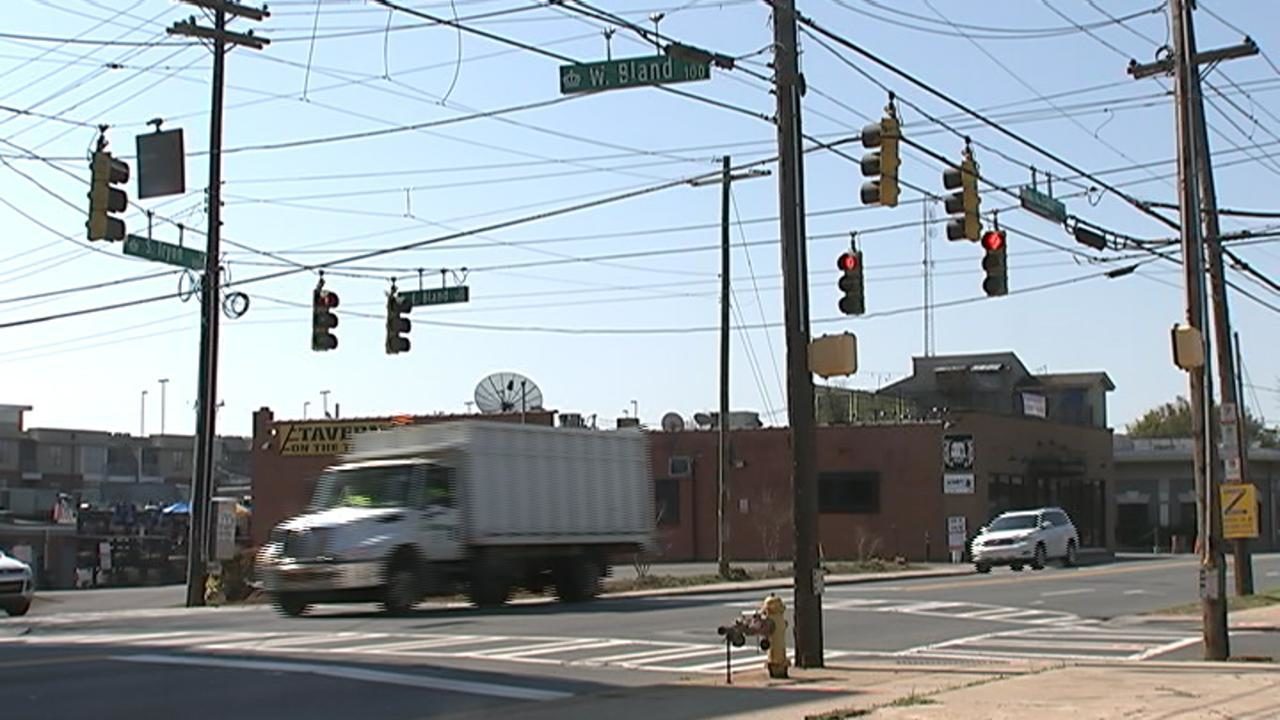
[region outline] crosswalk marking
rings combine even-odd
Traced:
[[[106,645],[118,647],[155,649],[160,648],[197,652],[230,652],[255,655],[362,656],[413,658],[454,658],[550,665],[614,668],[675,673],[715,673],[723,669],[725,646],[720,643],[694,643],[612,638],[482,635],[400,634],[353,632],[324,633],[310,632],[270,633],[190,631],[167,633],[67,632],[49,631],[11,637],[0,637],[0,644],[55,645]],[[730,647],[730,654],[736,667],[747,661],[764,659],[756,646]],[[856,653],[827,649],[827,659]]]
[[[1042,627],[1000,631],[952,639],[937,643],[912,648],[894,653],[900,657],[923,657],[958,660],[977,659],[1121,660],[1137,661],[1163,654],[1198,640],[1183,634],[1160,631],[1109,630],[1086,626]]]
[[[1098,625],[1100,621],[1084,618],[1074,614],[1062,611],[1004,606],[958,601],[915,601],[902,599],[859,598],[844,598],[824,603],[824,610],[851,612],[868,612],[893,613],[950,619],[983,621],[1019,625],[1048,626],[1079,626]],[[725,606],[739,608],[754,608],[758,604],[750,601],[725,602]]]

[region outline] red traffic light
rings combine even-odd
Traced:
[[[982,235],[981,242],[984,249],[988,252],[995,252],[1004,248],[1005,244],[1005,235],[1003,231],[995,230],[989,230]]]
[[[840,270],[847,272],[858,269],[860,262],[857,255],[847,251],[839,256],[837,265]]]
[[[339,307],[339,297],[335,292],[324,290],[322,290],[317,292],[318,305],[331,309]]]

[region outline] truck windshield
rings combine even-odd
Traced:
[[[392,466],[366,467],[326,471],[318,481],[312,501],[312,510],[321,510],[339,507],[391,508],[408,506],[410,465],[394,465]]]
[[[997,517],[988,527],[989,530],[994,531],[1017,530],[1022,529],[1032,529],[1036,527],[1036,515],[1012,515]]]

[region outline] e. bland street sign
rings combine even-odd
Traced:
[[[400,292],[399,296],[403,301],[407,301],[413,307],[419,306],[469,302],[469,286],[458,286]]]
[[[565,65],[560,67],[560,87],[562,94],[567,94],[643,86],[670,84],[710,79],[710,62],[695,62],[677,57],[655,55],[646,57],[611,60],[599,62]]]
[[[206,252],[162,242],[134,235],[128,235],[123,244],[123,254],[168,264],[184,267],[197,271],[205,270],[206,260]]]

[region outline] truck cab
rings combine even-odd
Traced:
[[[300,615],[317,602],[380,602],[389,612],[405,612],[432,590],[427,567],[441,568],[463,559],[455,469],[437,460],[406,458],[349,463],[330,467],[319,479],[308,511],[276,526],[258,558],[264,587],[285,614]]]

